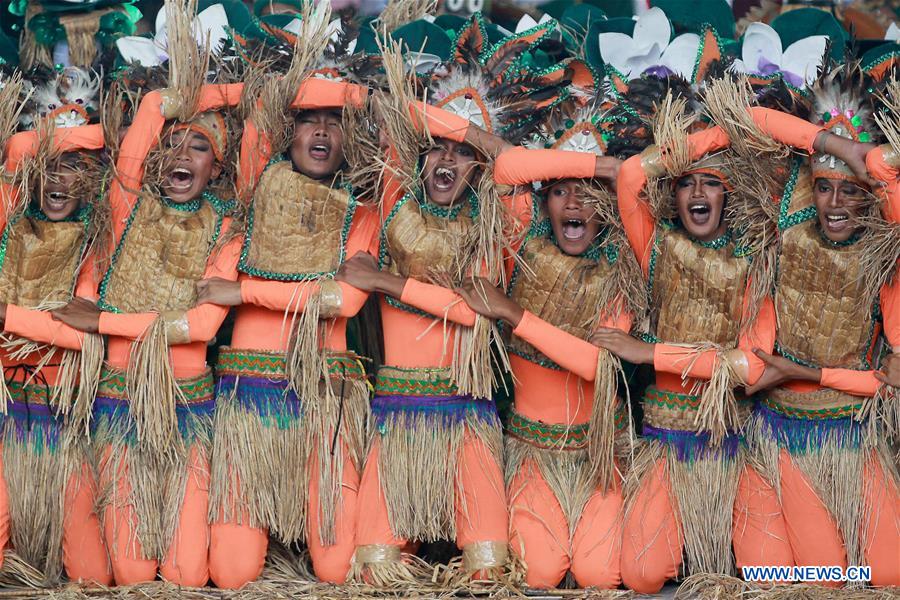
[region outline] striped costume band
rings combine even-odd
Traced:
[[[861,447],[865,437],[865,423],[854,419],[860,405],[845,406],[833,409],[803,410],[778,404],[770,398],[766,398],[756,407],[756,416],[762,423],[762,431],[783,448],[793,455],[802,455],[818,451],[830,441],[836,442],[840,447],[857,449]]]
[[[211,419],[215,409],[215,384],[211,370],[207,369],[203,374],[195,377],[177,379],[177,384],[184,397],[175,405],[179,431],[184,439],[192,439],[195,417]],[[109,422],[123,421],[130,424],[129,403],[127,395],[126,375],[124,371],[104,365],[94,405],[95,425],[102,421]]]
[[[506,434],[520,441],[542,449],[555,450],[582,450],[587,448],[589,427],[588,423],[574,425],[552,424],[531,420],[513,410],[507,422]],[[615,414],[615,428],[618,433],[626,428],[627,416],[621,403],[617,403]]]
[[[499,425],[496,407],[492,400],[459,394],[455,385],[450,378],[449,368],[418,368],[408,369],[393,367],[381,367],[376,377],[375,395],[371,404],[372,412],[380,431],[384,432],[388,420],[395,415],[420,416],[437,419],[443,426],[461,423],[469,417]]]
[[[644,422],[657,429],[672,430],[690,432],[697,432],[696,419],[701,400],[701,395],[685,394],[661,389],[652,385],[645,390],[642,401],[644,413]],[[746,398],[738,397],[738,412],[741,423],[745,422],[752,409],[752,401]]]
[[[55,412],[48,403],[53,388],[46,385],[36,384],[24,384],[20,382],[13,381],[6,383],[10,393],[10,400],[7,406],[7,414],[3,419],[8,434],[14,431],[17,441],[22,442],[31,437],[31,443],[36,451],[45,446],[55,452],[58,446],[62,424],[62,420],[57,418]],[[42,446],[37,445],[38,440],[42,441]]]
[[[217,375],[216,394],[222,398],[234,396],[243,409],[255,412],[266,425],[285,429],[302,416],[301,404],[296,394],[289,386],[285,369],[285,357],[283,352],[279,353],[223,347],[219,355],[216,370]],[[341,353],[331,353],[327,358],[329,371],[336,379],[365,381],[366,374],[360,359],[353,352]]]
[[[286,380],[286,365],[284,352],[268,352],[256,350],[237,349],[232,347],[223,347],[220,351],[216,367],[216,375],[220,378],[232,376],[263,378],[271,380]],[[359,356],[351,352],[329,352],[327,358],[329,373],[349,379],[365,379],[366,375]]]

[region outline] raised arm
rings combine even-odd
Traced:
[[[870,151],[866,157],[866,165],[869,172],[873,177],[884,184],[882,213],[885,219],[893,223],[900,223],[900,154],[889,145],[885,144]]]
[[[557,179],[587,179],[595,177],[598,159],[596,155],[589,153],[544,149],[531,149],[518,147],[511,147],[500,154],[496,161],[494,173],[495,182],[502,185],[527,185],[537,181],[547,181]]]

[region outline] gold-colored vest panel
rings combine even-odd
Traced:
[[[562,330],[586,340],[596,327],[597,318],[609,294],[607,289],[612,283],[611,274],[612,266],[605,260],[598,261],[567,255],[548,239],[537,238],[528,241],[521,256],[529,269],[521,269],[516,281],[511,290],[511,296],[520,306]],[[516,336],[511,336],[509,343],[512,349],[524,355],[549,360],[535,348]]]
[[[196,282],[202,279],[214,239],[217,214],[209,204],[204,201],[196,212],[188,213],[167,207],[151,196],[145,194],[142,198],[109,277],[104,300],[109,304],[125,312],[185,310],[191,307],[196,299]]]
[[[264,172],[254,195],[252,236],[245,266],[274,273],[329,273],[338,269],[342,249],[342,233],[350,200],[349,192],[340,188],[331,188],[294,171],[290,161],[283,161],[272,166]]]
[[[743,300],[749,268],[747,260],[733,255],[733,242],[720,249],[706,248],[690,239],[682,230],[660,230],[657,239],[658,249],[651,297],[653,325],[656,337],[666,342],[695,344],[709,342],[728,348],[736,346],[740,332]]]
[[[782,350],[789,354],[822,367],[835,368],[859,368],[871,342],[872,307],[865,301],[860,263],[852,248],[835,248],[825,242],[818,231],[816,221],[811,220],[787,229],[783,234],[779,263],[779,273],[775,300],[778,319],[778,343]]]
[[[419,208],[418,204],[410,198],[403,203],[386,226],[387,249],[391,260],[389,267],[390,272],[397,275],[428,281],[432,281],[436,277],[449,277],[454,278],[459,270],[461,255],[468,246],[467,240],[473,229],[473,223],[466,208],[453,220],[435,216]]]
[[[22,306],[34,308],[47,301],[68,301],[71,297],[80,264],[84,240],[84,225],[79,222],[53,222],[36,220],[23,217],[9,227],[5,259],[0,274],[0,300],[5,303],[14,303]]]

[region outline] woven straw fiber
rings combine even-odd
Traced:
[[[85,231],[81,222],[53,222],[23,218],[8,226],[8,236],[5,260],[0,271],[0,301],[33,308],[49,301],[67,301],[71,296],[80,263]]]
[[[735,347],[739,336],[742,313],[742,305],[749,266],[748,260],[733,256],[731,243],[721,249],[706,248],[693,241],[681,230],[660,230],[657,240],[657,258],[653,276],[653,289],[651,294],[653,329],[660,340],[682,343],[712,343],[725,347]]]
[[[522,307],[566,332],[586,340],[596,326],[597,318],[604,306],[608,306],[619,290],[610,284],[612,268],[605,260],[597,261],[563,254],[549,239],[537,238],[527,242],[522,258],[529,269],[522,269],[519,277],[512,289],[512,298]],[[538,350],[515,335],[509,341],[512,350],[524,355],[545,358]]]
[[[783,233],[779,262],[779,273],[775,299],[778,318],[778,343],[784,351],[820,366],[834,368],[853,368],[861,366],[861,360],[868,350],[872,337],[872,307],[867,301],[862,266],[852,247],[833,247],[823,240],[817,229],[817,222],[812,220],[793,227]]]
[[[339,267],[342,248],[342,233],[351,198],[345,189],[326,186],[294,171],[290,161],[282,161],[266,170],[255,193],[253,203],[253,226],[246,266],[274,273],[331,273]]]
[[[407,277],[431,281],[435,275],[448,275],[453,277],[459,270],[458,266],[462,261],[470,244],[470,237],[473,233],[474,225],[468,210],[461,212],[456,219],[440,218],[420,209],[415,201],[407,200],[398,209],[386,228],[387,249],[391,259],[389,268],[392,273]]]
[[[215,233],[216,211],[205,201],[196,212],[190,213],[166,207],[154,198],[145,194],[141,198],[132,222],[121,244],[109,278],[104,301],[125,312],[181,310],[191,307],[196,299],[196,282],[202,278]]]

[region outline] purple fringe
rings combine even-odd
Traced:
[[[817,451],[828,441],[836,441],[840,447],[857,449],[861,447],[864,438],[863,423],[851,417],[816,419],[803,419],[788,417],[762,404],[757,404],[756,412],[763,421],[765,431],[781,447],[787,449],[792,455],[802,455]]]
[[[470,395],[436,396],[418,396],[398,395],[384,396],[376,395],[371,402],[372,414],[380,432],[385,432],[389,418],[396,415],[425,416],[445,426],[449,426],[461,423],[472,417],[499,427],[500,422],[495,403],[489,399],[477,398]]]
[[[743,442],[742,436],[738,434],[727,434],[719,446],[712,446],[709,441],[710,436],[708,432],[697,432],[682,430],[675,430],[658,428],[645,424],[643,428],[643,435],[648,438],[656,440],[672,450],[674,450],[679,461],[689,463],[701,458],[710,457],[729,459],[735,458]]]

